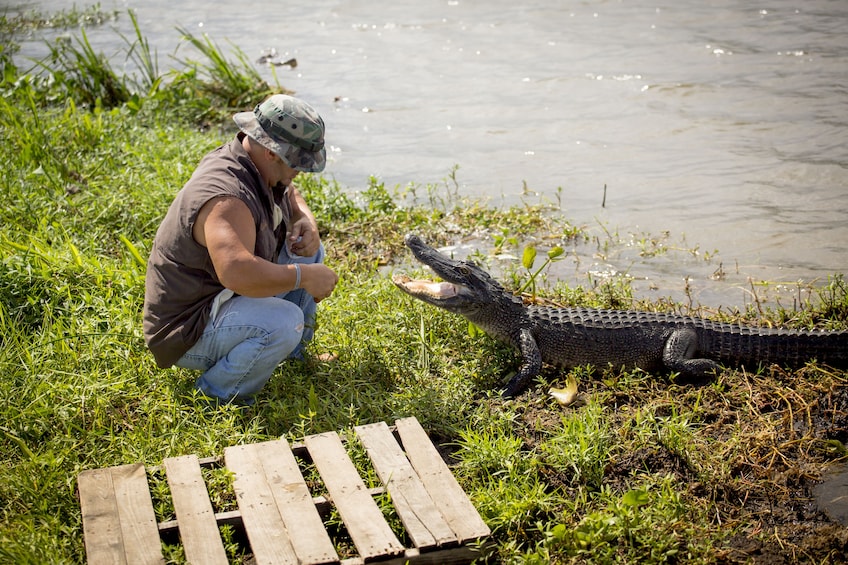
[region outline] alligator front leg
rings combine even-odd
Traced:
[[[662,355],[663,363],[667,368],[689,378],[704,378],[714,374],[720,370],[720,365],[714,361],[706,358],[694,358],[697,352],[698,336],[696,330],[688,328],[674,330],[666,341]]]
[[[532,379],[540,373],[542,365],[542,356],[537,343],[531,332],[526,329],[522,329],[519,336],[519,347],[522,358],[522,364],[518,372],[508,383],[502,394],[505,398],[510,398],[522,392],[528,385]]]

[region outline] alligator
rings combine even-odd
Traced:
[[[519,297],[509,292],[479,266],[470,261],[452,259],[426,244],[416,234],[405,236],[405,243],[419,261],[431,268],[442,281],[415,280],[404,274],[395,274],[392,281],[404,292],[425,302],[463,316],[492,337],[511,345],[520,351],[522,364],[501,393],[506,397],[513,397],[524,391],[541,370],[543,363],[566,369],[587,366],[674,372],[685,378],[710,379],[723,367],[744,367],[753,370],[776,364],[791,368],[799,368],[812,361],[838,369],[848,368],[848,331],[793,330],[746,326],[666,313],[630,310],[611,310],[575,307],[565,308],[527,304]]]

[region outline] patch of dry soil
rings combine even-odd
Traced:
[[[820,485],[848,463],[848,381],[845,374],[812,367],[791,374],[775,369],[768,374],[730,373],[720,376],[720,385],[678,385],[659,378],[620,384],[609,378],[585,381],[580,386],[582,397],[604,405],[615,429],[638,410],[650,410],[659,415],[672,413],[685,414],[692,423],[696,442],[687,453],[677,453],[658,441],[630,449],[615,449],[606,467],[603,481],[614,489],[627,490],[638,474],[650,473],[673,476],[694,504],[709,506],[712,523],[703,525],[722,540],[715,556],[716,563],[741,564],[848,563],[848,527],[839,520],[838,509],[827,508]],[[564,410],[580,410],[580,403],[564,409],[546,397],[548,388],[536,387],[521,400],[516,432],[531,450],[560,425]],[[545,478],[553,489],[569,484],[569,478],[548,473]],[[842,476],[845,499],[840,508],[848,515],[848,474]],[[719,454],[705,453],[711,445],[736,445]],[[827,497],[840,499],[839,493],[828,492]]]

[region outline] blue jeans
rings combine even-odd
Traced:
[[[236,295],[223,303],[214,318],[209,321],[200,339],[176,364],[180,367],[203,371],[195,385],[201,392],[222,402],[253,403],[253,396],[261,390],[281,362],[288,358],[303,359],[303,347],[311,340],[314,334],[317,305],[312,297],[301,288],[272,297],[252,298]],[[291,256],[284,247],[278,259],[279,264],[323,262],[325,252],[322,244],[315,256],[309,257]]]

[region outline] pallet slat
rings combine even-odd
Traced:
[[[179,531],[187,560],[191,563],[218,564],[229,564],[220,534],[212,505],[202,476],[197,455],[187,455],[179,457],[168,458],[163,461],[172,495],[174,509],[179,526]]]
[[[267,480],[297,556],[301,563],[320,564],[337,563],[339,559],[319,513],[289,445],[283,439],[251,445],[257,451]]]
[[[247,445],[227,447],[224,454],[226,465],[235,475],[233,485],[244,524],[257,564],[297,564],[298,560],[270,488],[266,480],[258,452]]]
[[[474,507],[467,495],[460,486],[416,418],[411,417],[396,420],[396,428],[411,463],[451,528],[456,534],[461,543],[490,536],[490,530]]]
[[[305,437],[304,442],[339,513],[358,552],[366,561],[383,556],[395,556],[404,552],[404,547],[393,533],[348,456],[340,438],[334,431]]]
[[[78,484],[83,522],[83,530],[88,562],[92,564],[126,564],[126,558],[123,548],[117,504],[114,494],[110,468],[83,471],[78,478]]]
[[[104,563],[159,564],[164,562],[158,529],[144,466],[140,464],[128,464],[99,470],[85,471],[80,474],[78,480],[86,541],[86,549],[89,563]]]
[[[355,431],[366,450],[381,481],[385,484],[397,513],[416,547],[423,550],[434,547],[450,546],[457,543],[457,537],[442,516],[438,508],[401,449],[388,426],[383,422],[356,427]]]
[[[125,547],[129,563],[163,563],[160,538],[144,466],[140,464],[116,467],[112,469],[112,478],[115,489]]]

